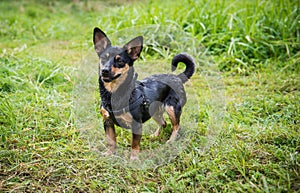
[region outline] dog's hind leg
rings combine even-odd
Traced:
[[[178,134],[178,132],[180,129],[180,124],[179,126],[181,111],[176,111],[175,108],[177,107],[167,105],[165,108],[166,111],[170,119],[172,126],[172,133],[169,140],[168,139],[167,143],[171,143],[175,141]]]
[[[151,136],[152,137],[157,137],[159,136],[162,129],[163,128],[167,127],[166,126],[166,122],[163,117],[163,111],[158,111],[160,112],[156,112],[152,117],[154,121],[158,124],[158,128],[157,129]]]

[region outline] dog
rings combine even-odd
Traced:
[[[167,143],[170,143],[174,141],[180,129],[180,117],[184,106],[186,102],[186,95],[183,84],[191,78],[195,71],[195,61],[191,56],[186,53],[181,53],[175,56],[172,61],[172,72],[176,69],[179,62],[184,63],[186,67],[183,73],[178,75],[170,74],[163,74],[153,75],[140,81],[137,80],[137,74],[134,69],[134,63],[140,56],[143,46],[143,36],[138,36],[130,41],[122,47],[111,46],[111,42],[105,33],[100,29],[96,27],[93,33],[93,41],[95,50],[100,60],[99,69],[99,87],[101,99],[101,105],[100,109],[103,120],[108,148],[106,155],[110,155],[114,153],[116,145],[116,138],[115,125],[132,130],[131,152],[130,159],[134,160],[138,159],[138,155],[140,151],[140,143],[142,135],[142,124],[151,118],[153,118],[159,127],[152,136],[159,136],[162,128],[166,127],[166,121],[164,120],[163,113],[166,112],[169,116],[172,127],[172,133]]]

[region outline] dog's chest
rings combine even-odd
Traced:
[[[113,120],[114,124],[115,124],[122,127],[127,128],[131,128],[133,120],[133,117],[130,112],[126,112],[126,111],[120,113],[120,112],[114,114],[112,111],[109,111],[102,106],[101,109],[101,113],[104,120],[110,119]]]

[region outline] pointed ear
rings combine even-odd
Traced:
[[[139,57],[143,47],[143,37],[141,36],[139,36],[135,38],[126,44],[124,47],[126,51],[133,61],[134,60],[138,59],[138,57]]]
[[[97,28],[94,28],[93,38],[94,46],[95,49],[98,54],[102,54],[100,53],[102,52],[106,49],[111,46],[111,42],[110,41],[107,37],[105,33],[103,31],[96,27]]]

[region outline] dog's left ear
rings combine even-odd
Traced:
[[[138,57],[139,57],[143,47],[143,37],[141,36],[139,36],[133,39],[124,46],[125,50],[133,61],[134,60],[138,59]]]
[[[111,42],[110,41],[106,35],[103,31],[96,27],[97,28],[94,28],[93,38],[94,46],[95,49],[98,54],[100,54],[106,49],[111,46]]]

